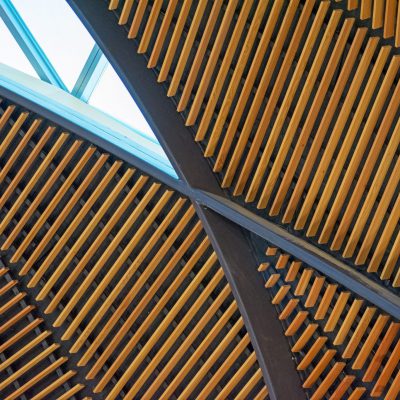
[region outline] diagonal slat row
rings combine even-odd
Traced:
[[[70,370],[66,367],[67,357],[59,357],[56,352],[61,345],[52,341],[52,331],[43,329],[43,319],[36,316],[36,306],[26,304],[27,293],[19,291],[20,283],[10,277],[8,269],[3,267],[0,270],[0,369],[0,388],[1,398],[5,400],[28,398],[32,400],[49,399],[75,399],[74,395],[80,392],[84,387],[82,383],[74,384],[72,379],[76,374],[76,370]]]
[[[39,120],[35,114],[23,111],[12,105],[4,104],[0,134],[0,167],[5,171],[0,189],[1,219],[0,225],[1,245],[11,268],[15,269],[55,329],[61,329],[61,344],[78,359],[76,367],[85,371],[85,379],[92,382],[94,399],[97,393],[107,399],[170,398],[266,399],[268,393],[248,335],[227,281],[192,205],[174,192],[91,145]]]
[[[279,311],[279,318],[285,327],[285,333],[291,344],[291,350],[296,358],[297,368],[303,374],[303,387],[309,391],[311,400],[324,399],[357,399],[367,395],[371,398],[382,398],[386,400],[396,400],[400,391],[400,324],[374,306],[357,297],[339,285],[331,282],[325,276],[274,247],[267,247],[264,259],[259,268],[265,279],[265,286],[271,294],[271,300]]]
[[[252,203],[282,224],[289,224],[292,228],[337,252],[394,287],[398,287],[400,244],[399,150],[400,130],[399,110],[400,94],[399,72],[400,58],[390,45],[382,45],[379,38],[343,10],[334,7],[334,1],[297,0],[255,1],[170,1],[165,9],[162,1],[110,1],[109,6],[118,16],[118,23],[127,27],[129,39],[137,40],[138,51],[148,57],[148,67],[156,70],[159,82],[165,82],[168,96],[174,96],[178,111],[183,113],[187,125],[194,127],[196,141],[200,142],[205,157],[211,157],[214,171],[220,175],[222,187],[230,189],[239,202]],[[395,2],[373,2],[387,4],[389,14]],[[349,1],[349,9],[357,7],[358,1]]]
[[[377,1],[369,0],[347,0],[347,9],[350,10],[358,10],[360,19],[363,20],[371,19],[372,29],[383,29],[383,38],[394,38],[395,47],[400,47],[400,0],[381,0]],[[337,2],[346,1],[346,0],[336,0]]]

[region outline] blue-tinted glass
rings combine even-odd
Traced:
[[[42,48],[69,90],[72,90],[79,75],[95,42],[65,0],[13,0],[14,5],[24,21],[39,44]]]
[[[88,101],[97,111],[86,105],[82,108],[88,113],[88,121],[94,120],[103,122],[98,130],[112,141],[116,141],[119,145],[123,144],[129,151],[130,147],[134,154],[157,166],[171,175],[175,175],[167,158],[150,127],[114,69],[109,64],[104,68],[104,62],[95,71],[88,80],[80,80],[73,95],[81,92],[77,89],[85,90],[85,84],[93,91]],[[68,89],[72,91],[95,43],[65,0],[12,0],[22,19]],[[0,53],[13,61],[8,65],[37,77],[35,71],[2,21],[1,22],[8,35],[6,42],[6,35],[0,33],[2,39],[0,46],[4,44],[7,50]],[[62,91],[54,89],[54,95],[63,99]],[[44,89],[39,85],[39,91],[49,89]],[[9,70],[11,77],[16,75]],[[24,78],[16,76],[19,80]],[[103,114],[109,115],[111,119]]]
[[[34,69],[14,38],[1,18],[0,19],[0,62],[3,63],[28,74],[35,77],[38,77]]]

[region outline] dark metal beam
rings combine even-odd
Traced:
[[[181,179],[189,186],[185,193],[195,201],[203,204],[262,237],[330,277],[395,317],[400,319],[400,298],[358,271],[306,241],[292,234],[275,224],[260,217],[229,199],[220,187],[208,163],[201,153],[199,146],[195,143],[189,129],[184,126],[183,119],[176,111],[172,101],[167,99],[164,87],[157,83],[153,71],[149,70],[145,59],[142,54],[137,54],[137,43],[133,40],[128,40],[125,27],[117,25],[115,14],[107,10],[107,3],[94,0],[67,0],[92,34],[123,81],[152,127],[166,153]]]
[[[152,70],[147,69],[146,59],[141,55],[137,53],[137,41],[127,39],[127,33],[124,26],[118,25],[115,14],[107,10],[107,3],[96,0],[80,1],[68,0],[69,4],[80,18],[99,46],[115,70],[130,93],[152,129],[179,176],[193,188],[198,188],[216,194],[222,194],[220,187],[210,168],[205,169],[198,166],[207,164],[197,146],[192,139],[192,133],[184,124],[183,118],[177,112],[172,102],[167,99],[164,87],[156,82],[156,78]]]
[[[257,215],[238,204],[226,199],[223,197],[208,193],[200,193],[198,190],[195,194],[197,201],[241,226],[246,229],[263,238],[275,246],[319,271],[394,317],[400,320],[400,297],[362,273],[355,268],[346,264],[338,258],[331,255],[325,251],[297,236],[289,232],[285,229]]]
[[[57,114],[20,95],[0,86],[0,95],[48,119],[83,138],[150,175],[175,190],[189,197],[194,201],[212,210],[261,237],[336,281],[396,318],[400,320],[400,298],[388,290],[355,269],[303,239],[289,232],[283,228],[253,213],[242,206],[223,196],[192,188],[183,180],[174,178],[122,148],[111,143],[104,138],[94,134],[70,121],[67,116]]]
[[[157,83],[153,72],[147,68],[145,57],[137,53],[137,42],[127,39],[125,28],[118,25],[114,14],[108,11],[106,3],[93,0],[68,0],[69,3],[95,39],[113,67],[114,67],[149,123],[180,178],[188,185],[190,193],[194,189],[200,189],[218,196],[226,197],[207,162],[203,157],[189,130],[185,126],[182,117],[177,113],[173,104],[166,96],[164,88]],[[215,249],[242,314],[272,399],[306,399],[305,394],[301,386],[301,382],[290,354],[290,350],[278,320],[274,307],[270,302],[256,269],[256,261],[240,227],[212,212],[204,210],[191,195],[201,220]]]
[[[221,265],[229,266],[224,269],[225,274],[237,303],[248,332],[252,340],[252,344],[256,354],[265,354],[265,357],[258,357],[258,361],[264,375],[269,391],[270,399],[305,399],[306,397],[298,376],[293,373],[294,365],[288,343],[283,333],[281,324],[277,317],[277,312],[271,302],[259,273],[254,266],[254,254],[243,233],[237,225],[211,210],[197,204],[195,208],[214,247]]]

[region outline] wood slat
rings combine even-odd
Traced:
[[[71,385],[71,378],[76,374],[65,367],[69,357],[57,357],[57,352],[60,346],[58,343],[54,343],[51,330],[45,330],[43,319],[33,316],[36,311],[34,306],[26,306],[25,300],[18,297],[21,284],[18,280],[13,289],[13,294],[8,295],[20,301],[15,305],[24,311],[20,318],[14,321],[12,329],[0,329],[0,340],[1,344],[0,351],[3,355],[0,365],[1,376],[0,383],[2,398],[9,400],[13,400],[27,397],[36,399],[55,398],[65,391],[60,385]],[[8,281],[12,283],[10,275],[7,271],[0,279],[1,283]],[[64,378],[59,382],[59,374],[64,374]],[[47,384],[46,381],[56,381],[52,384]]]
[[[289,281],[284,277],[290,273],[279,265],[280,255],[278,251],[270,253],[266,250],[262,263],[268,263],[270,268],[260,271],[266,282],[274,281],[274,285],[267,285],[267,289],[270,293],[272,302],[278,309],[279,319],[283,322],[285,334],[291,338],[291,349],[299,371],[303,373],[303,386],[308,389],[310,398],[317,399],[343,399],[353,396],[357,398],[367,392],[371,398],[390,396],[396,392],[393,379],[400,364],[399,354],[398,323],[380,310],[357,297],[340,285],[333,283],[327,278],[306,265],[299,263],[296,272]],[[330,332],[325,337],[324,332]]]
[[[365,213],[381,196],[369,179],[385,179],[378,171],[390,166],[397,151],[396,137],[398,129],[392,125],[399,109],[398,80],[399,58],[393,49],[394,39],[398,31],[399,5],[397,0],[338,0],[320,1],[279,0],[272,2],[214,2],[208,8],[203,0],[196,3],[189,1],[177,8],[174,1],[164,8],[156,2],[153,7],[139,1],[130,19],[138,40],[146,45],[139,45],[139,52],[146,48],[151,60],[148,68],[154,68],[159,82],[166,82],[169,87],[167,95],[176,97],[177,111],[182,112],[186,125],[193,126],[195,139],[200,142],[205,157],[210,157],[214,172],[218,174],[223,188],[228,188],[239,202],[253,203],[283,224],[287,224],[317,244],[326,244],[347,258],[353,257],[360,238],[366,234]],[[372,266],[369,258],[361,257],[348,261],[394,284],[397,275],[393,270],[389,278],[381,271],[388,262],[387,272],[397,261],[397,249],[388,227]],[[382,30],[377,32],[366,27],[360,27],[359,18]],[[150,32],[157,36],[156,43],[150,45]],[[377,232],[371,232],[368,243],[376,238]],[[138,26],[149,28],[148,32],[140,33]],[[380,43],[379,35],[392,41]],[[164,10],[166,18],[162,18],[158,6]],[[390,158],[380,152],[384,148]],[[168,36],[170,43],[163,43]],[[358,207],[364,208],[359,215]]]
[[[6,149],[0,159],[7,167],[3,172],[1,201],[4,209],[4,217],[0,223],[1,245],[8,262],[16,268],[11,272],[24,276],[28,292],[17,291],[18,280],[9,278],[9,268],[0,268],[0,278],[7,276],[7,282],[0,282],[0,312],[4,317],[0,325],[1,349],[7,356],[0,361],[0,370],[7,375],[0,383],[5,398],[16,399],[24,395],[37,399],[80,397],[90,399],[91,387],[104,398],[185,397],[181,382],[208,373],[197,356],[202,356],[210,368],[218,364],[219,374],[211,383],[192,384],[194,390],[206,392],[216,398],[235,395],[266,397],[268,393],[246,330],[227,281],[192,205],[168,188],[88,143],[43,122],[26,112],[17,124],[12,118],[16,108],[10,106],[0,119],[14,135],[1,144]],[[120,23],[129,24],[133,37],[145,29],[145,16],[155,10],[143,45],[150,46],[153,34],[158,36],[159,52],[164,45],[162,31],[167,32],[171,24],[178,24],[174,41],[178,41],[194,4],[180,10],[175,22],[176,7],[172,4],[164,29],[155,23],[163,5],[126,1],[122,6],[125,11]],[[55,344],[46,314],[52,314],[50,321],[61,332],[61,342]],[[81,368],[74,370],[65,367],[72,362],[74,352],[78,355],[77,367],[87,366],[89,372],[83,378]],[[178,48],[173,43],[165,67],[166,74]],[[29,298],[42,303],[40,307],[22,306]],[[242,10],[243,22],[249,17],[253,2]],[[283,254],[278,265],[285,271],[289,257]],[[224,351],[242,343],[231,356]],[[26,159],[19,154],[27,148],[31,149]],[[42,312],[44,318],[32,317],[31,312]],[[178,372],[175,367],[179,363],[184,366]],[[96,380],[88,387],[85,380]],[[221,334],[230,338],[223,343]],[[109,8],[119,7],[115,1]],[[238,29],[238,38],[244,29]]]

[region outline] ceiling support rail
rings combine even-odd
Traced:
[[[11,88],[5,87],[0,81],[0,95],[62,126],[66,129],[77,134],[92,143],[113,154],[117,157],[140,169],[145,173],[150,175],[196,202],[214,211],[266,240],[321,272],[354,292],[394,317],[400,320],[400,298],[390,291],[359,272],[355,269],[303,239],[289,232],[285,229],[255,214],[224,196],[188,186],[183,180],[175,178],[159,167],[153,165],[146,160],[135,154],[125,146],[120,146],[108,140],[105,136],[94,133],[90,128],[76,122],[76,116],[70,115],[63,109],[51,110],[31,99],[28,93],[18,93]],[[71,96],[63,92],[66,97]]]
[[[186,128],[182,119],[176,112],[172,103],[165,95],[163,87],[157,84],[152,71],[147,68],[144,57],[137,54],[136,43],[126,40],[126,31],[114,22],[115,16],[107,10],[106,3],[96,1],[78,0],[68,2],[81,19],[121,78],[149,123],[180,178],[190,188],[196,188],[220,196],[224,194],[211,170],[192,138],[191,132]],[[305,394],[301,386],[300,378],[296,371],[294,362],[291,358],[288,344],[284,336],[274,308],[269,303],[262,282],[258,276],[255,259],[244,234],[240,227],[209,210],[205,210],[190,196],[197,208],[198,214],[208,234],[220,261],[237,302],[249,334],[272,399],[305,399]]]
[[[106,58],[96,43],[93,47],[72,91],[71,94],[87,103],[98,83],[100,78],[108,64],[108,62]]]
[[[116,16],[107,9],[107,2],[92,0],[67,0],[70,4],[97,42],[119,75],[151,126],[164,150],[186,187],[185,193],[196,202],[202,204],[262,237],[330,277],[395,317],[400,319],[400,298],[371,279],[333,256],[273,223],[262,218],[230,200],[220,187],[209,165],[202,155],[199,146],[194,142],[191,131],[184,125],[183,118],[177,113],[173,102],[167,98],[165,89],[157,83],[153,71],[149,70],[144,56],[137,53],[137,43],[133,40],[128,40],[126,28],[117,24],[115,20]]]

